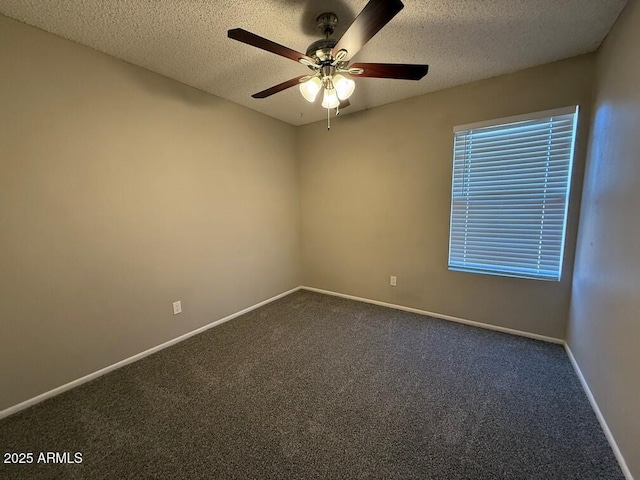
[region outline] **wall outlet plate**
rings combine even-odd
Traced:
[[[181,301],[175,301],[177,302],[173,302],[173,314],[176,315],[182,312],[181,303]]]
[[[393,286],[397,286],[397,277],[395,276],[390,276],[390,285]]]

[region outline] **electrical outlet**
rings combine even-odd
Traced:
[[[177,302],[173,302],[173,314],[176,315],[182,312],[181,301],[175,301]]]
[[[395,287],[396,285],[397,287],[397,277],[395,276],[390,276],[390,285]]]

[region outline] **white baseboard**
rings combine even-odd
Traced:
[[[344,294],[320,289],[312,287],[302,286],[301,289],[344,298],[377,305],[418,314],[460,323],[486,329],[493,330],[543,341],[551,343],[563,345],[565,340],[557,338],[537,334],[499,326],[484,323],[460,318],[448,315],[436,313],[405,306]]]
[[[606,422],[592,393],[568,344],[565,341],[564,347],[576,373],[595,413],[603,431],[609,443],[625,477],[628,480],[634,480],[632,475],[620,450]]]
[[[13,406],[0,411],[0,419],[4,418],[64,392],[101,376],[164,349],[205,331],[265,305],[299,290],[302,287],[296,287],[232,314],[201,327],[168,341],[94,372],[77,379]]]

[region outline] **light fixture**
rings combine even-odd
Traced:
[[[349,70],[345,69],[339,70],[334,64],[327,64],[321,66],[315,76],[300,78],[299,88],[301,93],[306,100],[310,102],[315,102],[318,94],[323,91],[322,107],[327,110],[327,127],[330,131],[330,110],[335,109],[337,115],[343,102],[348,105],[347,99],[354,93],[355,87],[355,82],[340,73],[341,72],[352,74]],[[343,51],[339,51],[340,56],[344,57]]]
[[[339,107],[340,103],[337,93],[335,88],[325,88],[324,93],[322,104],[322,108],[330,109]]]
[[[322,88],[322,84],[321,80],[317,77],[313,77],[308,80],[304,82],[299,84],[300,91],[303,96],[306,100],[310,102],[314,102],[316,98],[318,93]]]
[[[336,90],[338,98],[341,100],[345,100],[349,98],[353,93],[355,89],[355,82],[352,80],[347,78],[340,74],[336,74],[333,78],[333,84]]]
[[[323,108],[337,108],[340,104],[340,100],[347,100],[353,93],[355,89],[355,82],[339,73],[332,75],[328,75],[321,80],[319,76],[314,76],[300,83],[299,86],[300,92],[307,101],[311,102],[315,101],[319,92],[324,88],[323,102],[322,103]]]

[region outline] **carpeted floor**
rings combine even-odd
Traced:
[[[560,346],[305,291],[298,292],[6,419],[0,421],[0,452],[82,452],[82,464],[0,465],[0,478],[128,479],[133,478],[194,479],[541,479],[624,479],[566,354]]]

